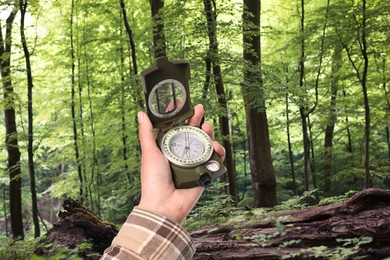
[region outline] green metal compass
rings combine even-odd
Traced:
[[[148,116],[151,120],[154,128],[162,128],[164,132],[163,136],[157,140],[158,145],[170,164],[175,185],[178,188],[189,188],[197,186],[206,186],[210,184],[212,180],[222,175],[226,172],[226,168],[220,158],[213,150],[213,142],[209,136],[200,128],[187,125],[187,121],[194,113],[191,103],[189,91],[189,79],[190,75],[188,62],[178,60],[170,61],[165,57],[157,59],[157,65],[143,71],[141,74]]]

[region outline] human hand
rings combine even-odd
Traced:
[[[171,170],[167,159],[161,152],[157,145],[153,132],[153,127],[151,122],[147,115],[143,112],[138,112],[139,132],[142,154],[141,165],[141,199],[139,207],[157,214],[162,215],[175,222],[181,224],[198,200],[203,192],[204,188],[200,186],[188,189],[176,189],[173,182]],[[188,124],[192,126],[199,126],[203,116],[204,110],[202,105],[196,105],[194,108],[194,115],[189,119]],[[218,142],[214,141],[213,145],[216,153],[224,160],[225,154],[225,150]],[[213,140],[213,130],[209,123],[205,122],[202,126],[202,130],[205,131]]]

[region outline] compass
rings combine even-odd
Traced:
[[[165,57],[157,58],[157,64],[141,72],[143,87],[148,115],[152,123],[154,128],[162,128],[164,133],[157,141],[158,146],[170,164],[174,183],[177,188],[189,188],[197,186],[206,186],[210,184],[212,180],[222,175],[226,172],[226,168],[218,155],[214,152],[212,139],[201,129],[197,127],[187,125],[187,121],[194,113],[190,100],[189,89],[189,79],[190,75],[188,62],[179,60],[170,61]]]

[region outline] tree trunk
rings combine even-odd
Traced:
[[[133,70],[133,75],[137,76],[138,74],[138,67],[137,62],[135,45],[131,28],[128,21],[126,9],[125,5],[124,0],[120,0],[120,2],[123,18],[124,23],[126,31],[126,33],[128,37],[128,42],[130,47],[131,53],[132,66]],[[153,16],[153,12],[152,10],[152,14]]]
[[[78,29],[79,31],[78,19],[76,14],[76,26],[75,24],[76,32],[76,42],[77,72],[78,98],[78,111],[80,130],[80,143],[79,147],[82,152],[80,154],[80,163],[82,166],[82,171],[84,187],[84,201],[86,205],[90,205],[90,206],[93,211],[92,193],[90,189],[89,189],[87,173],[86,172],[86,154],[87,156],[85,140],[86,139],[85,132],[84,123],[83,94],[82,96],[83,90],[83,83],[81,79],[81,48],[82,48],[80,43]]]
[[[390,103],[389,96],[387,88],[387,83],[386,64],[386,59],[385,57],[381,57],[382,59],[382,85],[386,102],[386,109],[387,113],[390,113]],[[390,128],[389,124],[385,127],[386,137],[386,142],[388,150],[388,163],[390,166]],[[380,69],[378,65],[378,71],[380,74]]]
[[[353,147],[351,131],[350,132],[349,116],[347,112],[346,113],[345,119],[347,134],[347,140],[348,140],[346,144],[345,143],[347,151],[350,153],[350,154],[352,166],[354,165],[353,154],[354,150]],[[347,96],[347,94],[344,87],[343,88],[343,97],[346,98]],[[347,110],[345,106],[344,110]]]
[[[4,220],[5,226],[4,228],[5,232],[5,236],[7,237],[9,236],[8,225],[8,215],[6,201],[7,201],[6,190],[6,184],[4,184],[4,189],[2,186],[3,204]]]
[[[210,59],[212,68],[219,105],[224,109],[224,114],[219,117],[219,121],[220,131],[223,139],[222,142],[226,152],[226,156],[225,163],[227,168],[228,174],[229,192],[236,206],[238,205],[236,175],[233,155],[233,151],[230,128],[228,113],[228,106],[225,93],[223,78],[220,65],[218,45],[216,33],[216,5],[214,1],[210,0],[203,0],[208,28],[209,50],[207,59]]]
[[[372,181],[369,167],[370,147],[370,110],[368,94],[367,89],[367,76],[369,63],[367,47],[367,39],[366,25],[367,19],[366,0],[362,0],[362,18],[361,25],[355,16],[358,34],[359,49],[363,59],[363,71],[360,70],[361,65],[357,65],[353,58],[353,54],[348,46],[342,41],[343,46],[347,53],[348,58],[355,71],[357,77],[361,85],[362,89],[364,103],[365,115],[365,128],[364,132],[365,136],[365,160],[364,164],[365,172],[365,188],[368,188],[372,186]]]
[[[246,220],[231,225],[225,224],[218,226],[212,226],[192,232],[191,236],[197,245],[197,250],[194,256],[194,260],[199,259],[312,259],[383,259],[390,256],[390,208],[390,191],[379,189],[367,189],[358,193],[348,200],[332,204],[313,206],[304,209],[278,213],[269,212],[258,216],[254,215]]]
[[[33,97],[32,93],[33,85],[33,80],[31,68],[30,55],[28,48],[24,30],[25,30],[24,24],[25,20],[25,16],[27,8],[28,1],[19,0],[19,5],[21,13],[21,18],[20,31],[22,44],[26,63],[27,76],[28,86],[28,148],[27,146],[28,154],[28,165],[30,176],[30,186],[32,202],[32,215],[34,226],[34,236],[35,238],[40,236],[40,228],[38,216],[38,210],[36,189],[35,178],[34,158],[33,141]]]
[[[263,92],[264,92],[260,66],[261,62],[260,35],[260,0],[244,0],[243,21],[243,47],[244,45],[243,58],[247,62],[244,72],[244,81],[242,89],[245,104],[247,125],[247,131],[249,146],[249,156],[253,185],[254,207],[271,207],[277,204],[276,189],[276,179],[272,161],[267,117]],[[255,97],[260,97],[260,105],[254,102]]]
[[[118,233],[118,228],[113,224],[103,220],[93,212],[81,205],[79,201],[67,199],[63,202],[63,207],[66,211],[60,211],[59,216],[60,220],[54,224],[52,229],[49,230],[43,239],[39,241],[39,245],[35,249],[35,254],[48,257],[52,255],[54,250],[60,248],[67,247],[69,250],[77,248],[77,255],[83,259],[99,260],[103,252],[111,243],[113,239]],[[91,243],[91,247],[78,247],[82,244],[87,242]]]
[[[342,47],[339,43],[335,48],[333,55],[332,62],[330,89],[331,94],[329,108],[328,110],[327,123],[325,130],[324,145],[323,173],[322,177],[323,181],[323,191],[325,195],[330,195],[331,187],[331,178],[333,171],[333,145],[334,129],[337,118],[337,100],[339,71],[340,71],[342,63],[342,55]]]
[[[211,61],[209,57],[207,56],[205,59],[206,70],[205,73],[205,80],[202,93],[202,101],[205,103],[207,101],[208,93],[210,87],[211,77]]]
[[[303,174],[304,186],[305,191],[309,191],[309,176],[308,178],[309,172],[308,173],[309,164],[310,152],[308,132],[307,127],[307,112],[308,108],[306,106],[305,102],[303,101],[304,97],[301,97],[301,103],[299,106],[299,110],[301,119],[302,131],[303,142],[304,156],[304,170]],[[305,30],[305,9],[304,0],[301,0],[301,10],[300,14],[301,14],[300,20],[301,46],[301,53],[299,63],[299,73],[300,71],[299,78],[300,76],[299,85],[302,90],[305,86],[304,82],[305,74],[305,34],[304,36]]]
[[[310,116],[308,116],[307,119],[308,123],[309,137],[310,143],[309,141],[310,153],[311,151],[310,158],[310,163],[311,175],[313,183],[313,188],[316,189],[317,189],[317,180],[315,162],[314,141],[314,140],[312,132],[312,125],[310,120]],[[315,192],[316,198],[319,201],[318,192]]]
[[[296,181],[294,163],[293,154],[291,140],[290,129],[290,125],[289,112],[290,114],[289,107],[289,94],[287,90],[285,100],[286,107],[285,112],[286,110],[286,127],[287,131],[288,151],[288,155],[289,159],[290,167],[292,182],[292,187],[293,195],[297,195]]]
[[[125,30],[128,40],[128,50],[131,55],[130,56],[131,63],[129,66],[130,76],[129,85],[135,86],[131,90],[135,105],[139,104],[139,108],[144,109],[144,102],[142,98],[138,98],[141,96],[141,88],[139,88],[137,56],[136,55],[136,51],[133,34],[128,20],[125,3],[123,0],[120,0],[120,4],[122,13],[122,17],[125,28]],[[128,158],[127,138],[128,136],[126,123],[125,119],[126,117],[125,110],[126,106],[125,103],[126,97],[125,99],[126,87],[125,72],[124,57],[125,57],[123,48],[121,43],[120,50],[121,48],[121,65],[122,95],[121,107],[122,121],[122,130],[123,158],[125,161],[125,168],[127,177],[130,184],[131,184],[132,180],[131,172],[127,162]],[[139,159],[140,155],[140,149],[139,142],[137,142],[136,147],[136,155]],[[135,84],[130,84],[134,78]],[[137,122],[137,118],[134,118],[134,122]],[[136,134],[136,135],[138,139],[138,134]],[[122,28],[121,33],[122,35]]]
[[[84,183],[80,158],[79,150],[78,137],[78,133],[76,117],[75,96],[75,52],[74,48],[73,27],[73,23],[75,4],[75,0],[72,0],[71,4],[70,25],[70,41],[71,63],[71,110],[73,129],[73,137],[75,153],[78,175],[80,183],[79,190],[79,196],[82,204],[84,200]]]
[[[122,153],[124,164],[124,169],[129,185],[133,184],[132,183],[129,166],[128,163],[128,150],[127,139],[128,139],[126,119],[125,102],[126,98],[125,97],[125,88],[126,84],[125,73],[125,58],[124,49],[121,43],[120,44],[120,56],[121,54],[120,61],[120,73],[119,71],[121,78],[121,101],[120,105],[121,115],[121,127]],[[125,19],[125,15],[124,4],[122,0],[121,1],[122,13],[123,19]],[[122,37],[122,25],[120,28],[120,33]]]
[[[304,187],[305,191],[309,191],[309,170],[310,150],[309,143],[308,130],[305,109],[301,106],[300,111],[302,130],[303,143],[304,153],[304,180]]]
[[[364,62],[363,65],[363,69],[361,81],[363,95],[364,99],[365,117],[365,176],[365,188],[369,188],[372,187],[372,183],[370,171],[370,165],[369,163],[370,155],[370,109],[368,96],[367,89],[367,77],[369,62],[367,49],[366,28],[367,15],[366,4],[366,0],[362,0],[363,8],[362,13],[363,11],[362,20],[362,33],[361,37],[362,45],[361,50],[363,57]]]
[[[134,40],[133,33],[129,24],[125,4],[123,0],[120,0],[121,9],[126,32],[128,39],[129,52],[131,53],[131,61],[130,72],[132,71],[134,73],[129,73],[134,77],[136,83],[133,85],[137,87],[134,88],[134,95],[133,93],[135,103],[138,103],[140,108],[144,110],[144,105],[142,97],[141,99],[137,98],[142,95],[141,90],[138,86],[138,80],[139,82],[138,73],[138,66],[137,61],[136,50]],[[164,43],[165,41],[165,36],[164,38]]]
[[[97,184],[97,180],[96,175],[99,175],[99,164],[97,156],[96,132],[95,129],[95,120],[91,94],[91,85],[92,85],[90,77],[89,64],[89,58],[87,52],[86,44],[84,44],[83,49],[84,53],[85,65],[85,75],[87,87],[87,94],[90,116],[90,125],[92,136],[92,164],[90,178],[88,188],[90,194],[91,208],[93,210],[96,202],[97,213],[100,214],[100,193],[99,188]],[[84,25],[83,32],[83,42],[87,42],[87,31]],[[92,190],[94,190],[96,200],[94,198]],[[95,189],[92,188],[97,188]]]
[[[0,61],[4,100],[7,100],[4,112],[5,120],[6,138],[5,142],[8,156],[8,163],[7,168],[10,180],[10,203],[11,227],[12,233],[14,238],[20,239],[24,238],[22,207],[22,193],[21,189],[22,183],[20,160],[21,155],[19,149],[17,128],[15,114],[15,94],[11,79],[11,57],[12,35],[12,27],[17,11],[14,7],[6,20],[6,32],[5,39],[0,29]]]
[[[166,49],[166,44],[163,19],[162,10],[164,6],[164,0],[149,0],[151,8],[151,12],[153,20],[153,38],[154,48],[155,58],[157,58],[167,56]]]

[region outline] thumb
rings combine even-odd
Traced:
[[[155,138],[153,132],[153,126],[149,118],[146,113],[142,112],[138,112],[139,135],[139,136],[141,147],[141,149],[145,151],[146,150],[156,146],[156,143]]]

